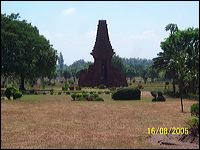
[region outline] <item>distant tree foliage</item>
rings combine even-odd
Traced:
[[[113,55],[112,59],[112,63],[115,68],[122,73],[125,73],[126,71],[125,65],[124,64],[122,58],[115,54],[116,55]]]

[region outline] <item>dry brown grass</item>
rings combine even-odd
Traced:
[[[187,120],[190,116],[190,112],[189,114],[190,106],[196,101],[188,100],[184,100],[184,113],[181,113],[180,104],[180,99],[167,99],[167,101],[163,103],[162,102],[156,103],[148,102],[148,98],[152,99],[148,93],[143,92],[142,99],[141,101],[112,101],[109,95],[103,95],[105,102],[93,102],[83,101],[79,102],[75,101],[71,101],[71,97],[67,95],[54,95],[34,96],[36,100],[26,100],[26,96],[22,101],[1,101],[1,148],[163,148],[149,143],[145,140],[148,136],[147,129],[153,127],[184,127],[185,125],[184,120]]]

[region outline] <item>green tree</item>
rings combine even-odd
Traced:
[[[71,74],[69,70],[67,69],[65,69],[63,73],[63,75],[66,80],[70,78],[71,76]]]
[[[1,52],[2,58],[1,62],[2,64],[1,68],[4,75],[8,76],[12,75],[21,78],[21,82],[20,87],[21,90],[25,90],[24,83],[25,79],[30,79],[32,80],[37,77],[41,77],[48,76],[55,70],[55,66],[57,59],[57,53],[50,44],[48,40],[43,36],[39,34],[39,30],[35,27],[34,27],[29,23],[25,20],[19,21],[19,14],[10,14],[12,15],[1,14],[1,47],[2,51]]]
[[[81,59],[77,61],[76,61],[68,67],[69,70],[74,79],[74,84],[77,76],[78,78],[78,75],[82,69],[83,70],[88,69],[89,65],[93,64],[90,62],[86,62],[82,59]]]
[[[112,65],[119,71],[124,74],[125,74],[126,70],[125,66],[123,62],[122,58],[115,54],[114,54],[112,58]]]
[[[161,49],[164,51],[157,54],[159,56],[153,59],[154,63],[154,67],[158,68],[159,69],[169,70],[173,70],[177,76],[178,86],[179,84],[179,90],[181,101],[181,109],[183,113],[183,104],[182,100],[183,96],[183,89],[184,91],[186,85],[193,79],[198,79],[199,74],[199,70],[197,66],[199,65],[199,52],[198,48],[199,44],[199,29],[187,28],[189,29],[183,30],[178,30],[174,32],[171,32],[170,37],[166,38],[164,42],[161,42]]]
[[[133,67],[128,67],[126,71],[126,76],[130,78],[130,83],[132,80],[132,78],[136,76],[136,72]]]
[[[154,82],[155,78],[158,78],[158,71],[151,65],[152,66],[148,66],[147,69],[147,73],[148,75],[146,76],[150,77],[152,82]]]
[[[170,35],[171,35],[175,32],[178,31],[178,27],[177,24],[169,23],[171,24],[168,24],[165,28],[166,31],[170,31]]]
[[[62,53],[60,52],[58,59],[58,62],[60,71],[60,75],[62,75],[64,65],[64,61]]]

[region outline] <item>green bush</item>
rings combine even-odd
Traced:
[[[98,94],[102,94],[102,92],[100,91],[98,91]]]
[[[74,90],[74,86],[70,86],[69,88],[70,90]]]
[[[66,83],[62,88],[63,91],[67,91],[69,87],[68,83],[67,85]]]
[[[104,101],[104,99],[100,97],[97,97],[93,100],[98,101]]]
[[[155,92],[157,91],[151,91],[151,94],[154,98],[153,97],[152,102],[165,102],[166,100],[166,98],[164,97],[162,92],[161,91]]]
[[[74,101],[76,98],[76,93],[73,93],[71,96]]]
[[[185,123],[188,125],[189,125],[189,129],[190,133],[191,134],[195,136],[199,135],[199,118],[197,117],[193,117]]]
[[[68,91],[65,93],[68,95],[70,95],[70,92]]]
[[[109,91],[105,91],[105,94],[110,94],[110,92]]]
[[[116,92],[112,94],[112,99],[117,100],[140,100],[141,96],[141,91],[139,89],[127,88],[123,88],[125,89],[120,89],[116,91]]]
[[[92,91],[88,93],[92,94],[95,93],[93,92],[95,91]]]
[[[14,99],[21,98],[22,96],[22,92],[21,92],[18,90],[14,93],[13,98]]]
[[[83,101],[87,100],[88,101],[102,101],[104,100],[100,97],[99,96],[99,95],[95,93],[91,94],[87,93],[74,93],[70,96],[74,99],[73,100]]]
[[[58,95],[61,95],[62,92],[58,92]]]
[[[95,93],[91,94],[90,93],[90,97],[94,98],[94,99],[98,97],[99,95]]]
[[[52,88],[50,91],[51,96],[52,95],[53,95],[54,90]]]
[[[84,93],[82,94],[83,98],[87,99],[89,96],[89,94],[88,93]]]
[[[22,97],[22,92],[21,92],[15,88],[13,87],[8,87],[7,89],[6,87],[5,93],[4,93],[7,98],[10,99],[12,96],[14,100],[15,99]]]
[[[199,103],[196,103],[192,105],[191,108],[191,115],[194,116],[199,117]]]
[[[82,93],[81,93],[76,93],[76,98],[78,99],[84,96],[83,95]]]
[[[81,90],[81,87],[78,86],[77,88],[76,86],[76,90]]]
[[[5,93],[4,93],[7,98],[10,99],[13,95],[14,97],[14,92],[15,94],[18,90],[16,88],[12,87],[8,87],[7,89],[6,87]]]
[[[97,87],[100,89],[105,89],[107,87],[105,85],[101,84]]]

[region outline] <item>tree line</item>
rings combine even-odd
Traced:
[[[121,58],[120,56],[116,55],[114,55],[112,59],[112,62],[113,66],[124,74],[125,74],[128,79],[129,77],[131,81],[134,77],[142,77],[146,83],[147,79],[147,78],[151,78],[153,82],[155,78],[160,78],[160,79],[164,78],[152,67],[153,62],[151,59],[131,58]],[[68,66],[64,64],[64,60],[61,51],[60,54],[58,58],[57,71],[57,76],[60,75],[60,76],[65,78],[66,79],[73,77],[74,78],[78,78],[80,73],[86,70],[93,63],[89,61],[86,61],[82,59],[76,61],[70,65]]]

